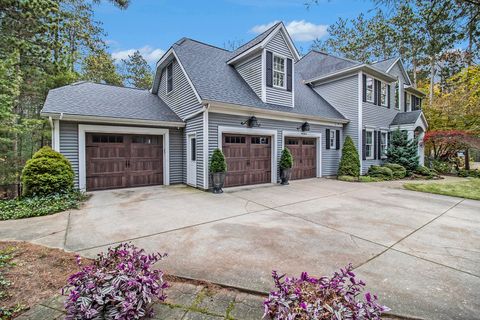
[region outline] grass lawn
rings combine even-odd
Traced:
[[[427,183],[423,184],[413,183],[408,183],[404,184],[404,187],[409,190],[431,193],[452,196],[476,200],[480,200],[480,179],[476,178],[469,178],[468,181],[461,182],[443,183]]]

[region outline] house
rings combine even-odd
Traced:
[[[410,136],[422,136],[428,126],[421,110],[422,93],[413,87],[400,59],[392,59],[372,64],[366,64],[314,51],[300,57],[283,23],[278,23],[233,52],[190,39],[184,38],[173,44],[157,63],[153,87],[149,91],[87,82],[81,82],[50,90],[41,114],[49,118],[52,128],[52,146],[70,160],[76,173],[75,185],[84,190],[92,190],[149,185],[183,183],[206,190],[210,185],[208,168],[209,158],[215,148],[221,148],[226,156],[228,168],[226,186],[234,186],[277,182],[279,154],[287,146],[295,157],[292,179],[300,179],[336,175],[344,139],[348,135],[352,137],[358,148],[364,174],[370,165],[383,163],[390,133],[394,129],[406,130]],[[424,154],[419,143],[419,155]]]

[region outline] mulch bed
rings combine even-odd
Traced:
[[[75,255],[59,249],[55,249],[23,242],[4,242],[0,241],[0,250],[13,248],[13,259],[10,261],[15,265],[3,268],[0,271],[5,279],[12,283],[6,289],[7,296],[0,301],[0,307],[12,307],[16,305],[21,305],[25,310],[46,299],[60,293],[62,288],[66,283],[68,276],[78,271],[79,269],[76,263]]]

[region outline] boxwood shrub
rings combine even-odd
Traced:
[[[353,141],[350,136],[347,136],[344,143],[342,151],[342,155],[337,174],[339,176],[347,176],[358,177],[360,174],[360,162],[358,153]]]
[[[289,149],[287,148],[286,148],[282,150],[280,161],[280,169],[287,169],[292,168],[294,159]]]
[[[370,177],[383,179],[384,180],[389,180],[393,179],[393,173],[391,169],[387,167],[378,166],[376,165],[372,165],[368,170],[368,174]]]
[[[48,147],[44,147],[35,153],[32,159],[28,160],[22,172],[23,196],[39,196],[50,195],[60,193],[67,193],[73,191],[74,173],[71,164],[64,156]]]
[[[402,166],[402,165],[390,163],[385,163],[383,166],[392,170],[394,180],[395,179],[401,179],[405,177],[407,172],[406,171],[405,167]]]
[[[213,152],[210,163],[210,172],[213,173],[226,172],[227,168],[227,166],[225,158],[223,153],[220,149],[216,148]]]

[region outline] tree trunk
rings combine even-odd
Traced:
[[[465,168],[466,170],[470,170],[470,162],[469,155],[469,151],[468,147],[465,151]]]

